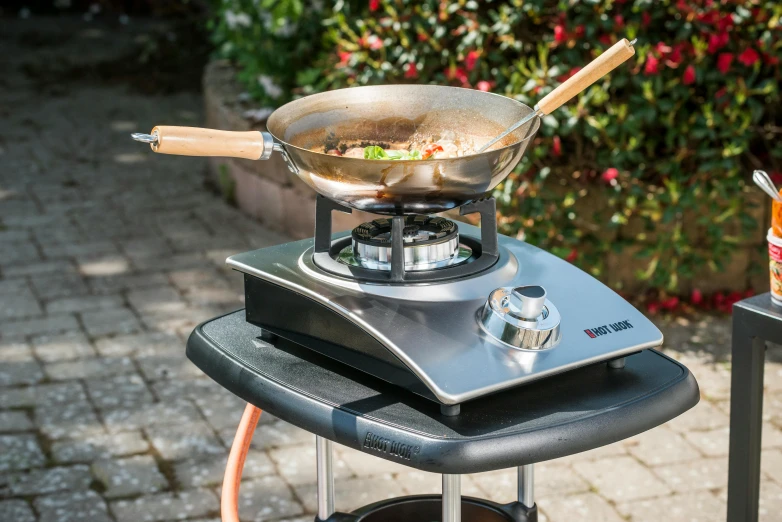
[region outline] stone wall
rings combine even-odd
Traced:
[[[278,154],[273,154],[269,161],[217,158],[210,159],[210,175],[216,184],[245,212],[260,220],[267,226],[297,239],[310,237],[314,235],[315,192],[289,171]],[[750,287],[760,292],[768,291],[767,259],[762,249],[770,215],[770,200],[759,191],[753,191],[748,195],[753,216],[759,225],[750,240],[737,245],[735,253],[718,274],[706,266],[689,282],[684,282],[680,287],[681,293],[687,293],[695,286],[706,294],[717,291],[742,291]],[[235,80],[235,72],[226,62],[214,61],[206,67],[203,81],[207,126],[227,130],[265,130],[263,123],[255,122],[243,116],[252,106],[242,100],[242,89]],[[625,248],[620,253],[611,253],[606,260],[606,283],[629,293],[643,288],[645,284],[636,277],[636,273],[647,265],[648,261],[634,258],[644,245],[672,232],[663,226],[651,231],[644,231],[642,221],[637,219],[620,228],[604,227],[608,240],[631,240],[638,244]],[[338,212],[333,213],[334,231],[351,229],[360,223],[376,218],[376,215],[355,211],[350,215]],[[605,206],[603,195],[595,190],[575,204],[580,208],[591,209]],[[692,237],[702,237],[697,224],[697,216],[685,216]],[[448,218],[460,219],[457,212],[448,212]],[[639,232],[645,232],[645,237],[638,239]],[[692,248],[699,248],[697,239]]]

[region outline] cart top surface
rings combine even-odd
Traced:
[[[611,369],[604,363],[582,368],[461,404],[461,414],[451,417],[441,415],[439,405],[280,338],[269,343],[259,338],[263,329],[246,322],[243,309],[206,322],[196,328],[187,343],[187,356],[215,381],[237,395],[276,416],[306,430],[352,448],[422,470],[441,473],[470,473],[511,467],[562,457],[622,440],[663,423],[691,408],[700,399],[697,383],[686,367],[651,349],[628,357],[625,369]]]

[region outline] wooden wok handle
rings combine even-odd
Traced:
[[[635,54],[635,49],[627,39],[622,39],[570,78],[560,85],[538,102],[537,108],[545,114],[549,114],[574,97]]]
[[[262,159],[268,159],[272,152],[274,143],[271,135],[267,132],[253,131],[240,132],[180,126],[155,126],[150,134],[157,139],[150,144],[153,151],[158,153],[191,156],[213,156],[242,158],[255,160]]]

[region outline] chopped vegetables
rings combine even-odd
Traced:
[[[437,152],[443,152],[444,150],[442,146],[437,143],[432,143],[427,145],[424,149],[422,159],[427,159],[431,156]]]
[[[418,160],[422,159],[421,151],[415,150],[410,151],[402,150],[385,150],[378,146],[370,146],[365,148],[364,149],[364,159],[370,159],[377,160],[381,159],[390,160]]]

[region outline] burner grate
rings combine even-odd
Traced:
[[[475,201],[459,208],[461,215],[481,213],[481,241],[468,237],[458,238],[458,226],[445,218],[424,216],[395,216],[389,219],[378,219],[361,225],[348,237],[332,241],[332,226],[331,211],[350,213],[350,209],[318,194],[316,208],[315,243],[312,256],[314,264],[328,273],[354,280],[392,284],[402,284],[444,281],[473,275],[488,269],[496,263],[499,257],[496,221],[496,201],[491,197]],[[434,263],[409,266],[405,259],[405,245],[452,240],[454,245],[448,260],[441,259]],[[391,255],[384,258],[382,266],[369,263],[378,268],[368,268],[358,263],[345,263],[343,252],[357,241],[364,245],[382,246]],[[422,229],[431,231],[430,237],[417,237]],[[471,255],[464,256],[463,249],[471,250]],[[404,255],[394,255],[400,251]],[[342,254],[343,262],[338,261]]]

